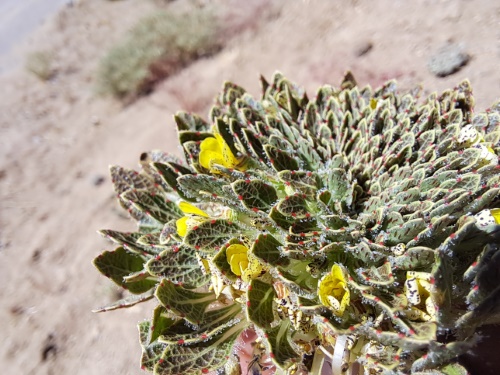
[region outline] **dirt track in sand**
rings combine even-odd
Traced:
[[[154,93],[125,107],[110,99],[97,98],[93,93],[95,67],[99,58],[139,16],[149,13],[157,5],[152,1],[137,0],[119,1],[83,0],[66,7],[31,36],[27,48],[48,51],[53,55],[56,76],[44,84],[20,68],[0,77],[0,282],[0,315],[3,339],[0,345],[0,366],[5,374],[70,374],[74,375],[141,374],[138,363],[140,354],[135,323],[149,316],[150,305],[137,306],[128,310],[99,315],[91,314],[91,309],[116,299],[117,290],[93,269],[91,261],[101,250],[113,247],[94,232],[98,229],[109,228],[124,230],[132,228],[132,223],[118,214],[106,168],[111,163],[134,168],[141,151],[156,148],[178,153],[172,115],[179,108],[205,113],[224,80],[233,80],[257,96],[259,73],[268,77],[278,69],[312,93],[322,83],[338,84],[345,70],[352,69],[360,84],[378,85],[390,78],[397,78],[403,90],[422,83],[428,92],[452,87],[465,77],[470,79],[475,91],[478,109],[484,109],[500,96],[500,6],[491,1],[352,1],[294,1],[285,10],[277,1],[271,10],[261,0],[248,5],[245,1],[224,0],[226,19],[234,23],[234,40],[214,58],[201,60],[159,85]],[[462,70],[446,78],[435,78],[427,69],[427,61],[434,51],[449,39],[463,44],[472,59]],[[105,176],[104,182],[96,187],[95,179]],[[370,44],[372,49],[359,56]]]

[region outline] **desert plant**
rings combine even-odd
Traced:
[[[53,65],[53,60],[51,54],[47,51],[36,51],[28,54],[26,59],[25,68],[41,80],[46,81],[50,79],[54,73],[52,65]]]
[[[128,98],[147,93],[151,90],[158,81],[167,77],[198,58],[208,55],[220,48],[220,40],[217,34],[217,22],[211,11],[206,8],[192,10],[188,12],[177,12],[161,11],[141,19],[135,27],[129,32],[124,41],[113,48],[102,58],[97,73],[97,81],[98,91],[103,94],[110,94],[118,98]]]
[[[351,74],[346,75],[339,89],[323,85],[311,101],[301,89],[277,73],[270,84],[262,78],[263,96],[257,101],[235,84],[226,83],[210,113],[210,123],[193,114],[177,113],[175,119],[186,160],[179,160],[159,151],[142,154],[140,173],[113,165],[110,171],[119,202],[139,224],[135,234],[106,230],[100,232],[119,246],[98,256],[93,263],[103,274],[138,296],[120,301],[99,311],[126,307],[155,297],[158,302],[150,320],[139,323],[143,367],[155,374],[199,374],[218,369],[223,373],[240,373],[233,347],[243,330],[254,330],[260,338],[255,346],[269,355],[277,373],[320,373],[330,366],[332,373],[369,374],[466,374],[456,358],[476,343],[475,329],[483,324],[500,323],[499,251],[500,207],[499,191],[500,103],[481,113],[473,113],[474,102],[469,81],[420,101],[417,92],[398,94],[394,80],[375,90],[358,87]],[[260,352],[250,364],[253,374],[262,371]]]

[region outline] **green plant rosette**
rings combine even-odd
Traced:
[[[301,88],[277,72],[270,83],[262,78],[263,96],[257,101],[236,84],[225,83],[210,112],[209,122],[194,114],[180,112],[175,115],[184,161],[159,151],[142,154],[139,172],[114,166],[110,170],[119,202],[139,225],[136,233],[107,230],[100,232],[118,245],[115,250],[104,252],[93,261],[97,269],[133,295],[99,311],[125,307],[153,298],[158,302],[150,319],[139,324],[143,368],[155,374],[240,373],[236,345],[243,331],[256,331],[259,354],[253,353],[252,369],[262,370],[267,358],[276,373],[320,373],[323,367],[331,365],[333,373],[396,374],[466,374],[456,359],[477,343],[476,329],[483,325],[500,323],[499,180],[500,103],[476,114],[470,84],[466,80],[453,89],[421,99],[418,92],[398,93],[394,80],[375,90],[358,86],[349,72],[339,87],[322,86],[311,100]]]

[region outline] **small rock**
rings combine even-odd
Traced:
[[[105,181],[105,177],[101,175],[98,175],[94,177],[92,182],[94,186],[99,186]]]
[[[369,41],[365,41],[358,45],[355,50],[355,56],[360,57],[366,54],[371,51],[373,47],[373,43]]]
[[[41,352],[42,362],[46,362],[49,358],[54,357],[57,355],[58,348],[55,342],[55,338],[53,334],[49,334],[46,339]]]
[[[10,245],[10,241],[6,241],[0,240],[0,250],[2,250],[9,247]]]
[[[25,311],[24,307],[19,305],[14,305],[16,306],[11,306],[10,311],[10,313],[16,316],[18,316],[23,315]]]
[[[36,263],[37,262],[40,260],[42,253],[41,249],[35,249],[35,250],[32,255],[32,261]]]
[[[94,126],[98,126],[100,125],[100,121],[99,117],[95,116],[92,116],[90,120],[92,125]]]
[[[447,43],[447,44],[439,48],[429,60],[428,65],[429,70],[435,75],[439,77],[445,77],[456,72],[466,65],[470,59],[470,56],[464,50],[462,45],[454,43]]]

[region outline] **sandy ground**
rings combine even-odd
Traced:
[[[259,94],[258,74],[269,77],[277,69],[305,87],[311,94],[322,83],[338,84],[345,70],[352,69],[360,83],[375,86],[390,78],[397,78],[403,90],[422,83],[429,92],[452,87],[464,78],[470,79],[474,88],[478,110],[484,110],[500,96],[500,3],[488,0],[438,1],[413,0],[289,1],[265,5],[265,1],[224,0],[224,16],[234,35],[228,46],[212,58],[199,61],[159,85],[154,93],[127,106],[110,99],[96,97],[93,91],[97,61],[139,17],[152,11],[162,1],[136,0],[116,1],[80,0],[66,6],[31,35],[24,49],[49,51],[54,58],[55,76],[49,82],[42,82],[19,66],[0,77],[0,319],[0,369],[6,374],[133,375],[143,373],[139,368],[140,351],[135,323],[149,316],[151,304],[104,314],[92,314],[92,309],[115,300],[119,292],[90,265],[93,257],[112,246],[96,234],[97,229],[111,228],[121,230],[132,229],[132,223],[119,214],[107,173],[109,163],[134,168],[141,151],[159,148],[179,154],[172,114],[181,108],[206,114],[212,99],[226,79],[246,87],[254,96]],[[445,78],[437,78],[428,71],[427,62],[434,52],[447,41],[460,42],[472,59],[462,70]],[[104,176],[104,183],[96,185],[96,180]]]

